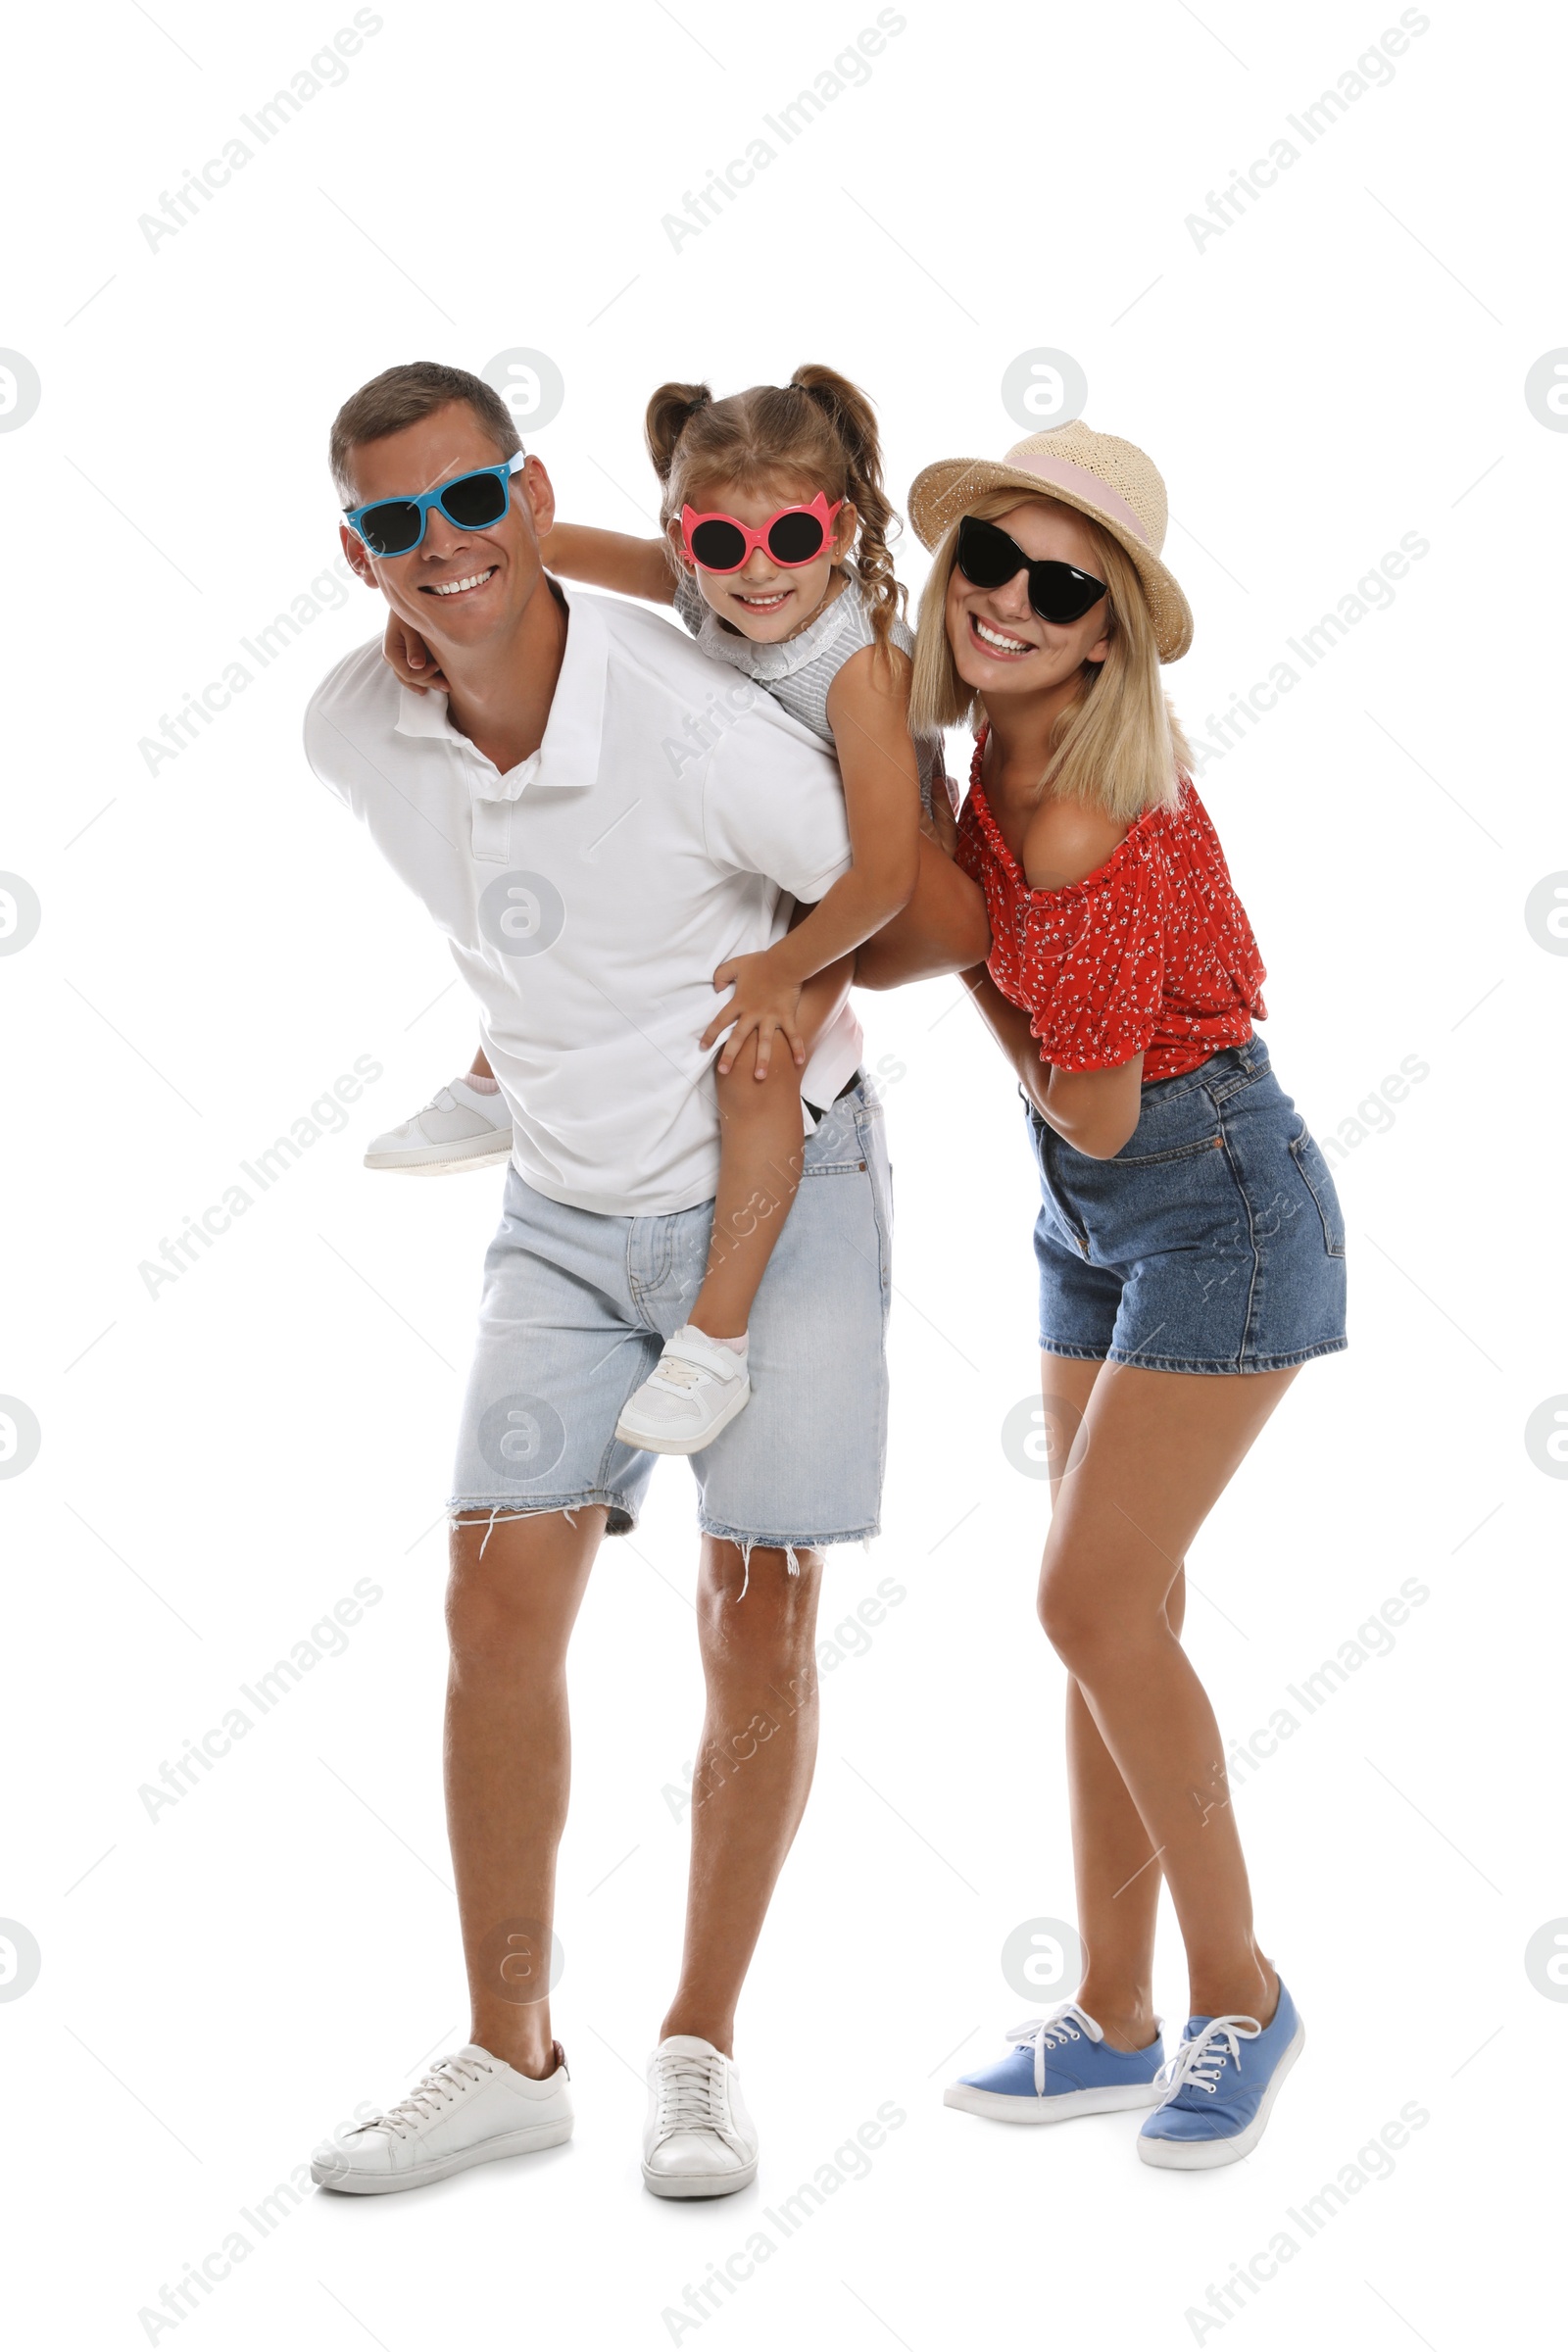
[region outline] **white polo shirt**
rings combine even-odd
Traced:
[[[816,902],[851,863],[838,765],[815,738],[754,684],[715,662],[660,614],[574,590],[562,667],[540,752],[504,774],[449,722],[445,696],[401,688],[375,641],[346,658],[318,688],[305,717],[305,753],[318,777],[347,805],[434,918],[479,1004],[482,1042],[513,1117],[514,1164],[525,1182],[553,1200],[610,1215],[683,1211],[714,1196],[719,1159],[712,1052],[697,1042],[723,999],[711,986],[713,969],[728,956],[766,948],[785,932],[793,900]],[[862,1052],[859,1025],[847,1004],[802,1075],[807,1100],[825,1105],[853,1074]]]

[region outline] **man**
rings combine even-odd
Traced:
[[[567,1800],[566,1643],[602,1536],[633,1527],[653,1460],[615,1441],[617,1416],[685,1317],[707,1260],[719,1152],[714,1086],[697,1041],[711,1015],[715,965],[778,938],[795,902],[815,901],[850,862],[835,764],[807,731],[650,611],[559,588],[539,559],[555,498],[498,395],[466,371],[423,364],[390,368],[345,404],[330,438],[348,562],[433,648],[447,696],[407,694],[371,644],[342,662],[312,699],[307,757],[430,910],[477,999],[484,1049],[513,1117],[514,1147],[501,1227],[490,1250],[452,1501],[446,1803],[473,2011],[470,2040],[387,2112],[317,2150],[313,2178],[344,2191],[393,2191],[569,2137],[573,2109],[547,2001],[555,1859]],[[805,1176],[759,1295],[751,1329],[752,1403],[694,1462],[703,1531],[697,1612],[707,1688],[682,1973],[650,2064],[644,2179],[662,2196],[729,2194],[755,2178],[759,2146],[732,2059],[736,2000],[811,1782],[816,1735],[814,1630],[823,1545],[876,1533],[885,1434],[890,1210],[881,1113],[860,1073],[847,958],[814,1034],[801,1092],[824,1115],[804,1145]],[[926,842],[921,886],[899,924],[860,954],[871,985],[973,964],[987,948],[977,892]]]

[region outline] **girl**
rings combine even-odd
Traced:
[[[1085,1972],[1075,1999],[1011,2031],[1009,2055],[946,2091],[948,2105],[1029,2124],[1115,2108],[1151,2108],[1137,2145],[1148,2163],[1193,2170],[1237,2161],[1254,2145],[1303,2034],[1292,1998],[1258,1945],[1214,1714],[1181,1644],[1187,1548],[1303,1361],[1345,1348],[1345,1230],[1327,1166],[1255,1038],[1264,969],[1157,676],[1191,643],[1190,610],[1159,555],[1167,515],[1163,482],[1142,451],[1077,422],[1021,441],[1002,464],[948,462],[925,470],[910,491],[911,519],[936,561],[921,604],[912,705],[916,725],[979,720],[970,793],[957,830],[956,858],[985,891],[994,940],[989,962],[963,979],[1020,1086],[1043,1197],[1037,1226],[1043,1394],[1054,1505],[1038,1594],[1042,1624],[1067,1668],[1068,1783]],[[1166,2066],[1150,1984],[1160,1875],[1170,1886],[1187,1950],[1192,2013],[1178,2053]]]
[[[705,1049],[727,1033],[715,1066],[722,1153],[709,1264],[690,1317],[624,1410],[615,1433],[628,1446],[690,1454],[709,1445],[748,1402],[747,1327],[752,1304],[800,1181],[802,1138],[827,1105],[801,1104],[800,1085],[816,978],[904,908],[915,887],[921,811],[943,767],[939,736],[912,743],[906,718],[914,638],[903,619],[887,543],[893,515],[884,491],[874,413],[862,392],[826,367],[803,366],[786,387],[759,386],[716,403],[706,385],[663,384],[646,411],[647,445],[662,487],[661,537],[648,540],[559,522],[541,545],[550,569],[621,594],[671,604],[706,651],[754,679],[836,752],[844,786],[853,866],[774,948],[720,964],[713,986],[734,991],[702,1039]],[[455,1165],[451,1151],[431,1150],[440,1122],[469,1127],[468,1157],[497,1157],[500,1133],[482,1102],[495,1084],[481,1053],[469,1073],[409,1128],[371,1148],[370,1164],[409,1166],[411,1152]],[[422,690],[441,679],[422,642],[394,617],[388,622],[385,656],[404,682]]]

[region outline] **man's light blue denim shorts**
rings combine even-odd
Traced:
[[[527,1186],[514,1167],[508,1170],[502,1222],[486,1256],[478,1335],[459,1437],[451,1513],[504,1517],[608,1505],[611,1535],[634,1528],[656,1456],[617,1442],[613,1428],[626,1400],[654,1369],[665,1340],[686,1321],[707,1265],[713,1203],[667,1215],[609,1216],[555,1202]],[[759,1293],[750,1323],[751,1402],[709,1447],[692,1456],[703,1532],[742,1545],[797,1549],[867,1539],[878,1532],[889,1398],[883,1340],[891,1292],[891,1185],[882,1110],[860,1078],[832,1105],[805,1145],[803,1177]]]

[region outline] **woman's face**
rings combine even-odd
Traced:
[[[1048,693],[1074,679],[1085,662],[1103,662],[1110,643],[1109,598],[1102,598],[1078,620],[1061,626],[1043,620],[1029,604],[1027,571],[1021,569],[999,589],[978,589],[967,580],[955,563],[947,592],[946,626],[958,677],[990,705],[1001,696]],[[1090,530],[1074,510],[1040,499],[1027,499],[992,520],[1017,544],[1027,559],[1059,561],[1100,578],[1102,569]]]

